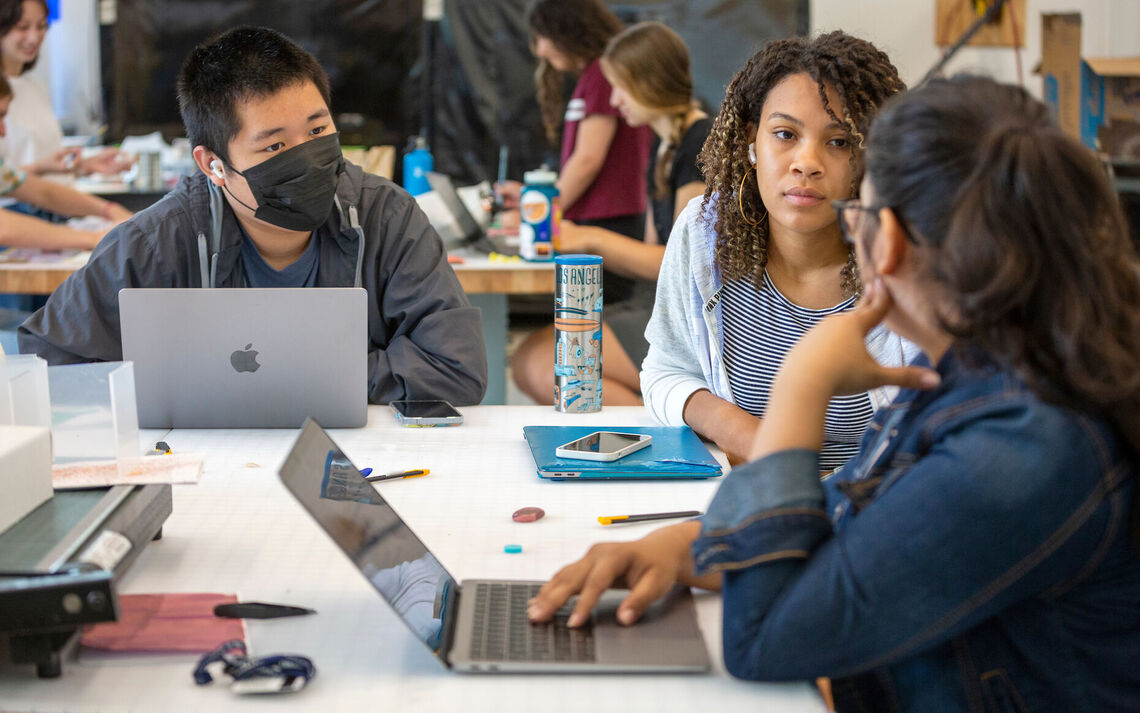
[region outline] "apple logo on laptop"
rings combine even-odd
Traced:
[[[234,351],[230,356],[230,360],[233,367],[237,372],[255,372],[261,367],[256,358],[259,352],[251,349],[253,343],[249,343],[241,350]]]

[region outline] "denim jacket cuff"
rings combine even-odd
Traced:
[[[722,483],[702,520],[701,534],[692,546],[693,559],[698,575],[712,571],[743,569],[757,564],[784,559],[806,559],[819,541],[831,534],[831,525],[825,509],[825,491],[819,479],[819,453],[809,450],[785,450],[733,469]]]

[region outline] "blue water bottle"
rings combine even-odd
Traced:
[[[431,190],[426,174],[434,169],[434,160],[424,136],[416,136],[415,141],[415,148],[403,157],[403,186],[411,195],[416,196]]]

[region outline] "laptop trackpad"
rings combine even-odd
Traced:
[[[633,626],[623,626],[616,621],[616,611],[623,598],[628,594],[628,590],[608,590],[594,610],[594,632],[598,664],[635,661],[639,664],[655,668],[673,666],[706,669],[709,665],[708,655],[698,625],[693,597],[688,588],[679,587],[653,604]]]

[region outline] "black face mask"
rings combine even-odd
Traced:
[[[229,170],[244,177],[257,203],[256,210],[234,197],[239,203],[253,211],[255,218],[288,230],[312,231],[324,223],[332,210],[338,178],[344,164],[337,133],[319,137],[287,150],[242,172],[228,166]]]

